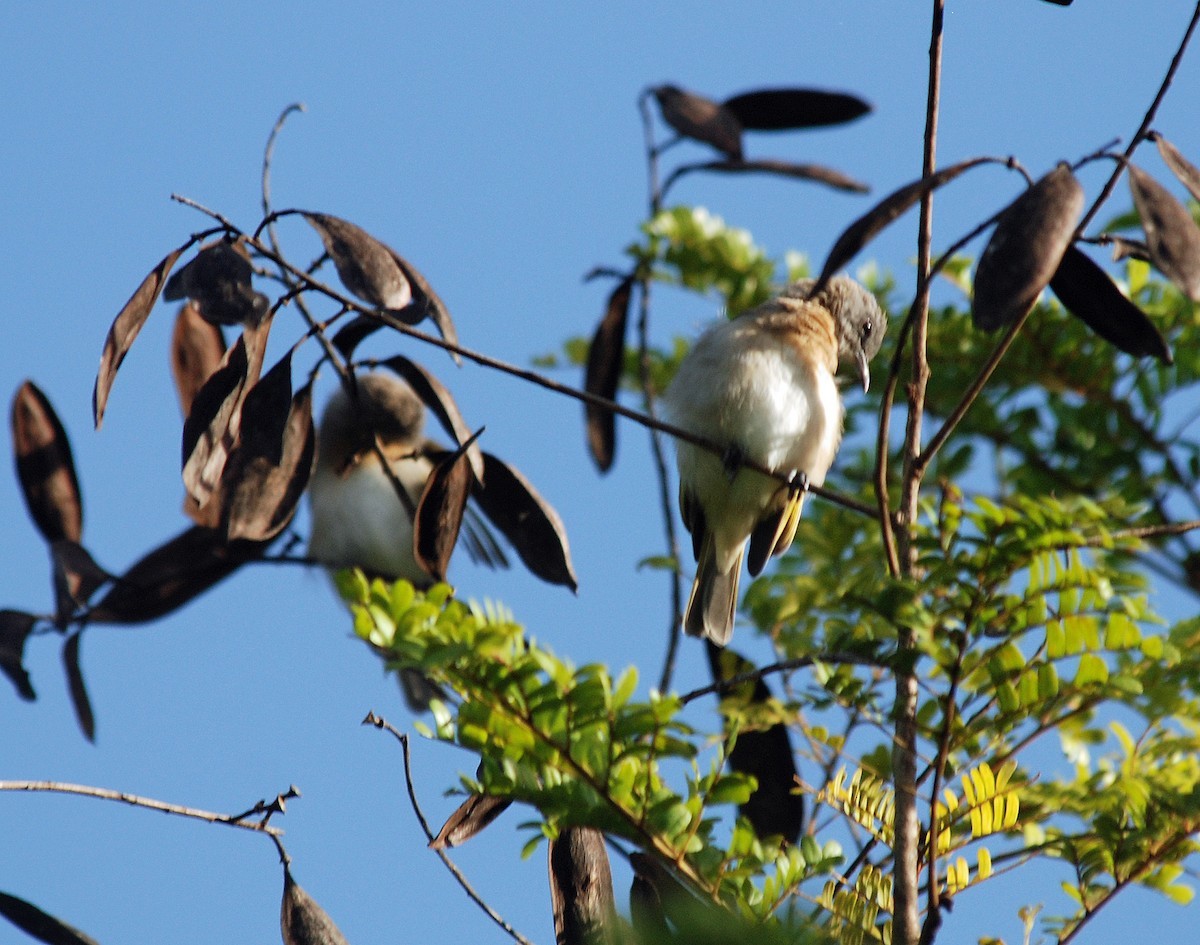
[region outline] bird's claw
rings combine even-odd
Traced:
[[[793,493],[807,493],[810,489],[810,483],[808,475],[804,471],[798,470],[793,470],[788,478],[788,489]]]

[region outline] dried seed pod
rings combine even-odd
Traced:
[[[164,299],[171,301],[188,298],[194,302],[202,318],[215,325],[257,325],[267,314],[271,306],[266,296],[252,288],[253,271],[248,253],[241,241],[223,238],[201,247],[195,258],[167,280],[163,295]]]
[[[951,181],[965,171],[980,164],[994,162],[991,158],[981,157],[964,161],[908,184],[887,195],[865,214],[856,220],[840,234],[828,255],[818,278],[811,291],[813,295],[820,292],[836,272],[840,270],[880,232],[919,201],[923,195]]]
[[[818,127],[849,122],[871,111],[871,105],[853,94],[801,88],[775,88],[749,91],[727,99],[722,105],[735,116],[745,130],[781,130]]]
[[[735,160],[741,160],[743,155],[741,138],[742,126],[733,112],[718,103],[698,94],[668,84],[651,89],[657,101],[664,121],[674,130],[682,136],[708,144]]]
[[[1084,192],[1067,164],[1061,164],[1026,190],[1003,211],[981,256],[976,270],[972,303],[972,316],[975,325],[985,331],[992,331],[1010,324],[1026,314],[1052,277],[1073,237],[1083,205]]]
[[[11,409],[12,438],[17,472],[28,511],[36,526],[47,542],[63,540],[80,541],[82,533],[82,508],[79,485],[66,432],[48,399],[31,381],[26,380],[17,390]]]
[[[1153,356],[1168,364],[1173,360],[1169,347],[1158,329],[1136,305],[1126,297],[1100,267],[1075,246],[1068,249],[1049,285],[1068,311],[1089,326],[1095,333],[1123,351],[1134,356]]]
[[[549,845],[548,856],[552,911],[557,945],[603,945],[614,940],[615,907],[611,871],[603,834],[593,827],[565,827]]]
[[[626,327],[634,279],[626,276],[609,295],[604,316],[597,328],[589,348],[584,387],[588,393],[610,400],[615,400],[624,363]],[[611,467],[615,452],[615,416],[612,411],[587,403],[585,407],[585,423],[590,453],[602,473]]]
[[[1188,210],[1163,187],[1145,172],[1133,165],[1128,165],[1128,171],[1130,188],[1134,203],[1142,223],[1152,264],[1193,301],[1200,301],[1200,230]]]
[[[284,890],[281,906],[281,929],[284,945],[348,945],[347,941],[332,919],[303,888],[294,881],[289,869],[285,866]]]

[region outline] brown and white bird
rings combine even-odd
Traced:
[[[799,279],[771,301],[705,330],[683,360],[664,398],[668,419],[675,425],[723,446],[724,457],[680,439],[676,443],[682,517],[691,537],[698,568],[684,616],[684,631],[724,646],[732,635],[741,567],[749,540],[748,571],[757,576],[770,556],[784,553],[795,536],[806,484],[822,485],[837,451],[843,430],[843,406],[834,376],[841,362],[855,363],[865,391],[869,384],[869,362],[881,345],[887,319],[873,296],[854,280],[840,275],[831,280],[815,298],[807,299],[815,280]],[[746,460],[794,478],[791,486],[740,465]]]
[[[405,578],[419,587],[428,587],[432,578],[417,564],[413,551],[412,513],[434,464],[426,454],[424,431],[425,407],[407,383],[386,373],[364,374],[356,380],[357,398],[340,386],[326,406],[319,426],[316,463],[309,487],[312,522],[308,556],[331,569],[358,567],[371,574],[392,579]],[[398,495],[375,450],[376,437],[393,475],[403,486],[410,500],[408,507]]]
[[[316,464],[308,486],[312,521],[307,555],[330,570],[359,567],[370,576],[393,580],[405,578],[418,588],[428,588],[434,581],[415,560],[412,515],[434,463],[427,454],[430,444],[423,435],[425,407],[409,385],[391,374],[376,373],[357,376],[355,398],[340,386],[327,405],[319,425]],[[437,690],[416,671],[404,670],[399,678],[408,704],[416,711],[424,710]],[[373,446],[377,440],[393,476],[401,483],[411,502],[403,503]]]

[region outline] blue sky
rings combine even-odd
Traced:
[[[752,88],[797,85],[850,90],[873,102],[875,113],[846,128],[750,138],[749,154],[829,164],[870,183],[877,197],[918,175],[925,94],[928,5],[871,0],[854,4],[762,2],[655,5],[620,1],[594,5],[426,3],[10,5],[0,36],[0,203],[3,207],[0,389],[32,377],[51,398],[71,435],[85,499],[85,544],[114,571],[180,529],[179,416],[165,360],[173,309],[157,309],[121,371],[101,433],[90,430],[90,393],[107,325],[151,266],[207,220],[167,199],[180,192],[252,228],[258,218],[260,159],[268,131],[284,105],[304,102],[279,141],[274,168],[274,203],[343,215],[388,242],[424,272],[451,308],[464,344],[521,365],[594,328],[607,288],[580,280],[592,266],[618,263],[646,209],[645,171],[636,98],[645,86],[670,81],[719,98]],[[148,627],[92,629],[82,653],[100,728],[95,746],[76,732],[54,640],[32,640],[27,659],[40,700],[26,705],[1,683],[0,776],[93,784],[230,813],[296,783],[303,792],[282,821],[297,880],[330,911],[351,942],[506,940],[460,893],[424,844],[404,797],[400,756],[391,739],[357,725],[369,708],[408,725],[393,684],[349,633],[349,623],[321,576],[294,568],[259,568],[239,575],[177,615]],[[581,584],[578,597],[514,571],[494,574],[457,562],[451,575],[463,596],[504,601],[537,637],[578,662],[634,663],[655,680],[665,639],[665,580],[636,563],[662,548],[645,437],[624,424],[616,470],[600,479],[586,455],[577,404],[399,341],[450,385],[470,423],[487,425],[487,448],[519,466],[563,515]],[[1035,0],[949,4],[939,160],[1013,153],[1036,175],[1134,131],[1191,12],[1176,0],[1081,0],[1065,9]],[[276,941],[281,878],[272,846],[251,835],[76,798],[0,794],[0,889],[29,898],[104,942]],[[871,200],[759,177],[690,177],[673,192],[749,230],[773,254],[796,248],[818,259]],[[552,942],[543,850],[524,863],[513,813],[455,857],[493,905],[537,943]],[[0,520],[4,521],[0,606],[48,607],[47,560],[11,476],[0,476]],[[937,197],[941,246],[1015,196],[1020,182],[1000,169],[982,169]],[[943,937],[986,932],[1019,941],[1018,903],[1053,898],[1054,883],[1036,891],[1004,889],[963,899]],[[1176,936],[1196,918],[1159,898],[1135,891],[1084,940],[1113,941],[1132,932]],[[1199,163],[1200,50],[1191,50],[1156,126]],[[413,753],[427,814],[438,823],[456,803],[440,796],[472,762],[444,746],[417,741]],[[716,305],[659,292],[653,332],[660,342],[716,317]],[[915,226],[910,216],[867,253],[910,288]],[[301,261],[317,255],[316,237],[298,222],[282,230],[286,247]],[[704,680],[702,654],[689,647],[676,677],[685,689]],[[1093,166],[1079,176],[1093,196],[1109,167]],[[738,644],[760,657],[767,650],[743,631]],[[277,343],[298,329],[283,318],[274,327]],[[705,154],[684,144],[671,157]],[[1149,151],[1144,164],[1166,178]]]

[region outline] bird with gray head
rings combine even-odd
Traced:
[[[842,439],[843,405],[834,375],[841,365],[854,364],[865,392],[870,382],[869,362],[880,349],[887,321],[874,296],[852,279],[838,275],[810,298],[816,280],[799,279],[766,303],[705,330],[682,362],[663,399],[670,423],[723,447],[723,456],[683,440],[676,441],[682,519],[691,536],[698,567],[684,617],[684,631],[724,646],[732,635],[741,568],[749,542],[748,571],[757,576],[771,556],[786,552],[794,537],[807,485],[822,485]],[[742,465],[745,460],[793,478],[788,485]]]

